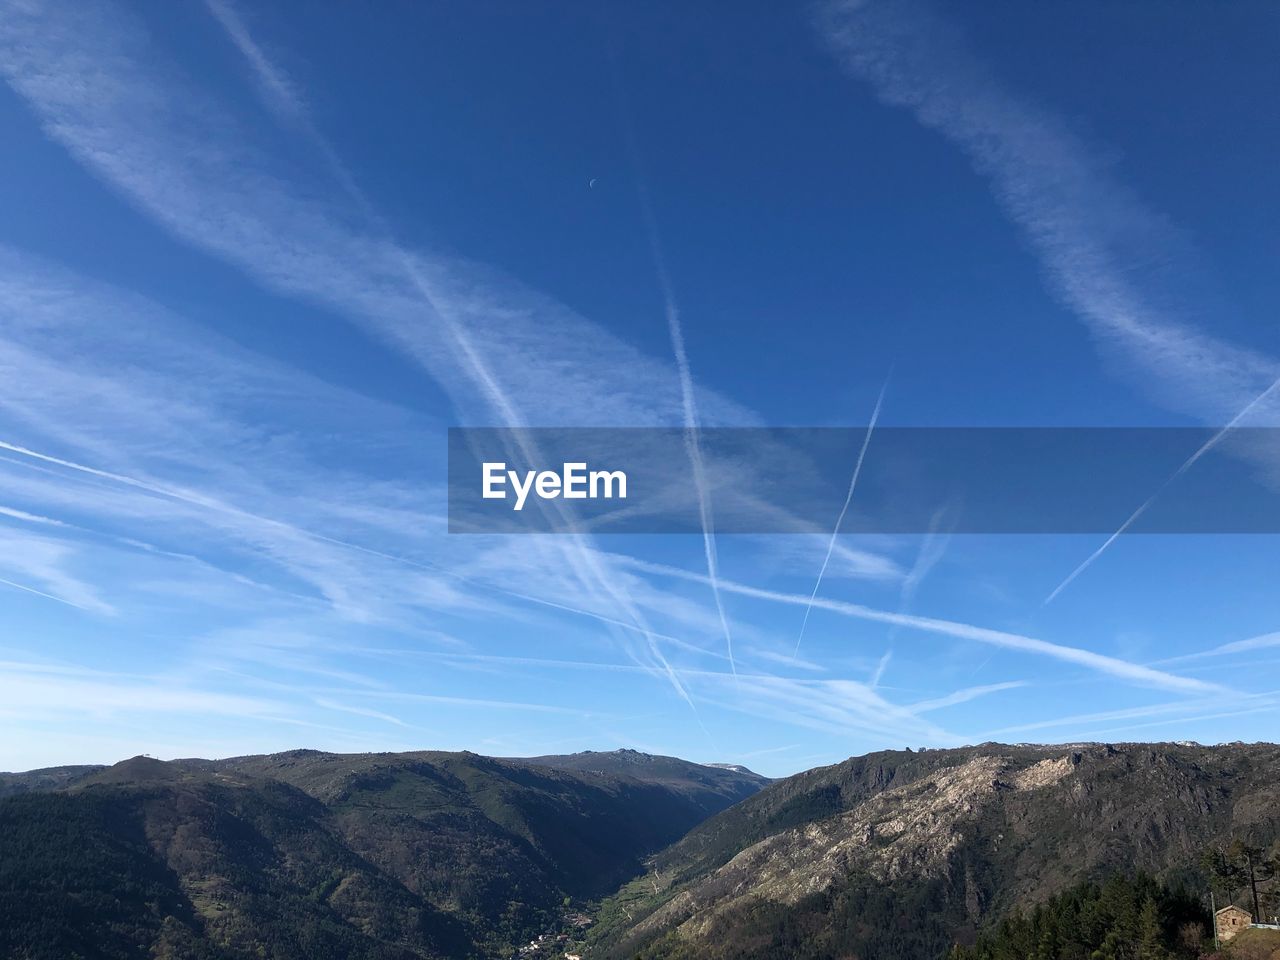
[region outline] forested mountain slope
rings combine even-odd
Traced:
[[[108,768],[85,767],[58,776],[17,777],[23,792],[0,802],[0,956],[39,957],[395,958],[484,956],[557,920],[564,899],[601,896],[641,870],[644,858],[674,840],[738,793],[754,790],[754,780],[734,774],[698,789],[699,765],[674,789],[669,758],[653,758],[661,773],[648,780],[642,754],[621,774],[560,770],[549,764],[436,752],[347,755],[296,751],[268,756],[163,762],[140,756]]]
[[[649,875],[627,886],[605,906],[596,942],[598,956],[727,958],[806,957],[920,958],[943,955],[953,942],[968,941],[984,922],[1085,880],[1139,871],[1205,888],[1197,866],[1205,848],[1244,836],[1267,846],[1280,837],[1280,747],[1268,744],[1209,747],[1169,744],[1014,746],[991,744],[974,748],[876,753],[783,780],[694,828],[686,837],[651,860]]]

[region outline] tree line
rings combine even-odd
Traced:
[[[1255,922],[1275,923],[1280,912],[1280,841],[1268,848],[1247,839],[1237,838],[1224,845],[1212,847],[1203,852],[1201,863],[1215,892],[1222,894],[1225,900],[1251,911]]]

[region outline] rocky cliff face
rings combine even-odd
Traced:
[[[1168,744],[1092,745],[1045,747],[991,745],[955,750],[874,754],[784,780],[707,822],[652,861],[649,877],[624,889],[604,910],[600,950],[623,957],[654,943],[658,953],[710,956],[768,956],[779,944],[760,933],[751,949],[717,953],[740,934],[765,924],[776,933],[792,925],[840,925],[834,914],[850,906],[850,891],[867,887],[908,892],[904,904],[923,896],[936,900],[928,924],[906,916],[913,929],[933,927],[935,937],[967,936],[977,923],[1014,905],[1043,898],[1072,883],[1120,869],[1190,879],[1205,845],[1245,834],[1268,842],[1280,836],[1280,748],[1273,745],[1206,747]],[[863,956],[881,932],[850,931],[849,955]],[[889,902],[884,920],[891,926],[902,921]]]

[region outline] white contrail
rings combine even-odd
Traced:
[[[385,239],[405,276],[437,318],[470,378],[503,421],[511,428],[510,435],[528,463],[539,462],[534,445],[525,431],[525,421],[464,327],[435,293],[410,254],[398,243],[386,219],[379,214],[327,138],[309,118],[299,90],[286,73],[271,62],[228,0],[208,0],[209,9],[247,60],[258,81],[266,102],[285,122],[301,130],[317,146],[341,186]],[[695,705],[673,667],[662,652],[644,616],[600,566],[597,552],[586,542],[559,501],[552,506],[565,522],[573,549],[565,551],[566,561],[585,586],[593,581],[614,600],[645,637],[650,652],[678,694],[697,715]],[[412,344],[399,343],[416,357]]]
[[[898,611],[903,614],[910,610],[916,593],[932,569],[941,559],[947,548],[951,534],[938,535],[939,524],[946,512],[945,508],[934,513],[931,519],[929,531],[923,540],[912,568],[903,580],[900,592]],[[878,665],[872,685],[878,685],[892,655],[899,628],[895,626],[888,631],[889,646]]]
[[[308,124],[305,105],[297,87],[287,75],[277,69],[248,30],[238,13],[224,0],[205,0],[207,8],[227,33],[235,45],[248,62],[258,81],[260,91],[268,106],[279,115]]]
[[[88,611],[88,608],[74,602],[58,596],[44,592],[22,584],[2,578],[0,578],[0,584],[50,600],[64,604],[79,609]]]
[[[134,487],[152,493],[204,506],[217,506],[216,502],[191,496],[184,493],[123,475],[80,464],[0,440],[0,450],[4,450],[73,470]]]
[[[1217,654],[1222,655],[1280,646],[1280,631],[1226,644],[1212,651],[1207,651],[1205,655]]]
[[[879,416],[889,381],[887,377],[879,393],[855,466],[845,500],[830,538],[824,559],[805,611],[793,654],[797,656],[805,632],[812,608],[830,560],[840,530],[854,494],[869,444]]]
[[[883,610],[849,602],[804,596],[722,580],[721,589],[736,595],[784,604],[802,606],[810,604],[821,609],[865,621],[893,625],[1006,649],[1035,654],[1078,665],[1116,678],[1177,691],[1220,694],[1234,692],[1221,685],[1176,675],[1110,656],[1032,637],[945,619]],[[638,571],[695,582],[706,582],[702,574],[667,565],[625,556],[620,560]]]
[[[220,500],[75,462],[0,440],[0,448],[73,471],[129,486],[150,494],[225,514],[240,520],[263,524],[268,527],[397,563],[442,573],[466,582],[523,600],[587,617],[643,636],[654,651],[662,673],[691,709],[700,728],[714,742],[685,686],[655,641],[660,638],[674,645],[705,652],[678,638],[653,631],[639,611],[623,610],[634,614],[631,623],[591,611],[522,593],[468,577],[429,561],[419,561],[307,530],[279,520],[249,512]],[[0,578],[0,584],[81,609],[89,609],[72,601]],[[636,661],[640,668],[653,675],[653,667]]]
[[[893,648],[889,647],[881,657],[878,662],[870,682],[870,687],[874,690],[878,688],[889,663],[892,657]]]
[[[907,708],[914,713],[922,713],[968,702],[972,700],[989,694],[1027,686],[1026,681],[1008,681],[964,688],[943,696],[912,704]]]
[[[684,645],[703,653],[707,652],[675,637],[591,611],[523,593],[465,575],[437,563],[390,553],[295,526],[286,522],[250,512],[216,499],[190,494],[180,489],[172,488],[60,458],[0,440],[0,449],[7,450],[82,473],[127,485],[154,495],[227,514],[245,520],[256,522],[300,536],[419,569],[441,573],[464,582],[520,599],[592,618],[620,628],[645,633],[678,645]],[[149,549],[157,549],[146,544],[140,544]]]
[[[436,563],[384,552],[370,547],[307,530],[282,521],[250,512],[214,498],[205,497],[57,457],[0,440],[0,448],[77,472],[116,482],[159,496],[229,515],[238,519],[259,523],[285,532],[419,569],[441,573],[464,582],[526,601],[591,618],[618,628],[639,633],[652,643],[656,638],[704,654],[708,652],[676,637],[651,630],[645,623],[615,619],[596,612],[523,593],[465,575]],[[73,602],[9,581],[0,580],[7,585],[53,600],[81,607]],[[682,690],[678,677],[674,679],[678,693]],[[664,666],[673,671],[664,659]]]
[[[732,633],[719,588],[718,559],[714,537],[714,518],[699,437],[699,424],[694,386],[684,340],[679,310],[646,180],[635,133],[624,105],[622,110],[624,132],[637,180],[638,197],[654,267],[663,301],[669,336],[676,362],[681,391],[686,450],[690,461],[693,483],[697,497],[705,560],[711,590],[724,637],[731,671],[736,678],[737,672],[733,649]]]
[[[32,523],[64,527],[68,525],[62,521],[48,517],[29,513],[25,511],[0,505],[0,516],[5,516]]]
[[[1035,730],[1074,725],[1092,725],[1113,720],[1138,719],[1174,713],[1183,715],[1167,719],[1091,732],[1085,735],[1091,739],[1099,739],[1103,736],[1118,731],[1178,723],[1188,723],[1200,720],[1273,710],[1280,702],[1275,698],[1276,691],[1254,694],[1237,693],[1232,705],[1259,705],[1228,713],[1191,715],[1197,710],[1204,710],[1223,705],[1221,699],[1182,701],[1097,713],[1077,715],[987,731],[977,735],[986,740]]]
[[[1210,438],[1173,473],[1156,490],[1115,532],[1048,595],[1041,606],[1048,605],[1082,573],[1090,566],[1122,535],[1139,519],[1159,496],[1174,482],[1182,476],[1216,445],[1250,413],[1280,387],[1280,378],[1248,404],[1224,427]]]
[[[1152,665],[1163,665],[1214,656],[1221,656],[1275,647],[1280,647],[1280,632],[1272,632],[1265,634],[1231,642],[1209,649],[1154,661]]]
[[[717,612],[726,643],[726,650],[732,674],[737,675],[731,630],[719,588],[718,560],[714,538],[714,519],[699,438],[699,430],[694,389],[679,316],[679,309],[674,299],[660,248],[656,241],[656,229],[650,211],[648,216],[660,284],[663,289],[664,303],[670,337],[677,364],[681,386],[685,433],[685,445],[690,461],[698,502],[706,565]]]

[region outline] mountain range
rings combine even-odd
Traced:
[[[1204,852],[1242,839],[1268,849],[1280,838],[1280,748],[1275,745],[1095,744],[1028,746],[991,744],[960,749],[875,753],[785,779],[711,818],[650,861],[649,870],[603,905],[592,956],[670,958],[942,957],[953,943],[969,943],[983,925],[1083,881],[1143,872],[1207,897],[1208,883],[1199,866]]]
[[[65,767],[0,776],[0,956],[36,960],[59,958],[488,958],[562,956],[567,928],[586,944],[575,949],[590,959],[939,958],[1002,918],[1083,882],[1141,872],[1200,896],[1208,889],[1201,854],[1242,838],[1266,848],[1280,840],[1280,748],[1274,745],[1088,744],[1045,746],[988,744],[960,749],[880,752],[773,781],[733,765],[706,765],[631,751],[508,759],[442,752],[342,755],[305,750],[224,760],[131,759],[110,767]]]
[[[404,958],[489,956],[558,922],[564,904],[599,898],[642,870],[644,858],[676,840],[701,820],[758,790],[764,777],[627,751],[518,760],[439,752],[346,755],[303,750],[217,761],[134,758],[110,767],[67,767],[0,776],[0,861],[0,957]]]

